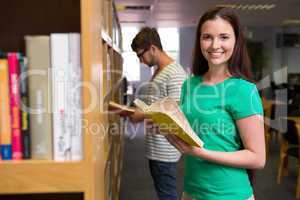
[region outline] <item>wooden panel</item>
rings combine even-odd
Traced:
[[[2,162],[0,165],[0,175],[1,179],[0,184],[0,194],[10,194],[33,193],[38,193],[61,192],[83,192],[84,188],[87,183],[86,177],[82,175],[82,172],[85,171],[85,165],[81,162],[70,162],[66,163],[66,162],[59,163],[51,161],[36,161],[31,160],[27,161],[23,161],[17,162],[12,161]]]
[[[77,193],[71,192],[73,193],[44,193],[26,194],[17,194],[13,195],[9,194],[4,195],[0,195],[0,199],[9,200],[61,200],[83,200],[84,194],[85,193]]]
[[[84,118],[86,122],[86,127],[84,128],[85,142],[85,159],[89,164],[88,168],[89,168],[88,174],[90,183],[87,185],[87,189],[85,195],[85,199],[92,200],[106,199],[105,196],[106,193],[104,179],[106,162],[109,150],[106,144],[106,135],[105,130],[106,124],[103,113],[103,98],[105,91],[103,75],[104,64],[103,61],[103,49],[101,37],[101,21],[102,17],[101,8],[101,0],[81,0],[81,12],[82,16],[81,20],[82,28],[82,47],[83,69],[83,81],[95,89],[92,91],[88,89],[83,89],[83,105],[84,109],[90,108],[90,110],[84,113]],[[97,103],[91,107],[91,102]]]
[[[0,34],[0,48],[4,51],[19,51],[24,52],[24,35],[28,34],[32,35],[43,34],[48,34],[58,32],[80,32],[80,0],[28,0],[24,1],[16,0],[1,0],[0,25],[1,29]]]

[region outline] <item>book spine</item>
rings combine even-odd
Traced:
[[[29,159],[31,158],[30,143],[30,126],[28,109],[29,107],[28,84],[28,78],[26,77],[28,64],[27,66],[27,59],[20,54],[19,53],[20,72],[21,70],[20,77],[20,91],[21,97],[21,129],[22,135],[23,159]]]
[[[30,119],[31,155],[31,159],[37,159],[48,160],[53,158],[52,130],[51,97],[51,76],[49,72],[50,66],[50,37],[48,36],[38,35],[40,36],[25,36],[26,51],[28,60],[28,71],[30,74],[28,78],[29,91]]]
[[[21,137],[20,116],[20,97],[19,78],[18,80],[19,72],[18,53],[8,53],[9,76],[10,94],[11,117],[12,135],[12,157],[14,160],[18,160],[22,159],[22,148]]]
[[[8,68],[8,64],[6,59],[0,59],[0,144],[1,154],[2,160],[11,160],[12,158],[12,154],[11,135],[11,121],[9,97],[9,85]]]
[[[68,104],[66,104],[66,118],[65,120],[67,133],[71,135],[71,160],[75,161],[82,160],[83,156],[82,147],[83,143],[82,138],[82,124],[81,126],[82,121],[81,112],[82,108],[81,106],[82,102],[81,97],[81,70],[80,47],[80,33],[69,33],[69,66],[67,69],[67,96],[66,94]]]
[[[69,45],[68,34],[51,34],[50,38],[51,48],[51,54],[52,76],[52,88],[53,96],[52,94],[53,116],[53,130],[54,156],[54,160],[59,161],[64,161],[71,160],[71,136],[65,120],[66,112],[66,104],[70,104],[67,101],[67,94],[66,90],[67,80],[66,81],[67,74],[67,70],[69,66]]]

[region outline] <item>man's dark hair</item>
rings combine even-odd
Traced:
[[[140,31],[135,37],[132,42],[131,46],[133,51],[137,52],[137,50],[142,49],[149,49],[152,44],[162,51],[163,49],[161,43],[160,37],[156,29],[154,28],[147,27],[143,27]]]

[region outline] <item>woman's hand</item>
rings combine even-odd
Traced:
[[[208,161],[232,167],[250,169],[259,169],[263,168],[265,164],[265,160],[264,127],[262,116],[258,115],[254,115],[236,121],[237,125],[244,147],[245,148],[237,151],[219,151],[206,149],[202,148],[192,147],[186,144],[186,143],[176,136],[171,134],[166,137],[170,143],[178,149],[181,153],[190,155],[201,158]]]
[[[201,154],[201,151],[203,151],[203,148],[199,148],[192,146],[191,146],[181,139],[175,135],[173,134],[169,134],[165,136],[168,141],[183,154],[193,155],[194,156],[198,156],[198,158]]]

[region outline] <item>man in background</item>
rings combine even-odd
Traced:
[[[159,34],[155,28],[143,27],[133,40],[131,46],[136,53],[141,63],[142,63],[150,67],[156,66],[154,73],[148,85],[145,103],[149,105],[154,102],[165,97],[169,97],[179,102],[182,83],[188,77],[184,69],[163,51]],[[146,130],[146,157],[148,158],[150,171],[159,200],[177,200],[178,198],[176,187],[177,163],[181,155],[179,151],[171,145],[170,145],[165,136],[158,134],[151,134],[154,130]],[[144,121],[145,117],[143,113],[137,109],[136,109],[134,114],[129,115],[131,122],[135,123]]]

